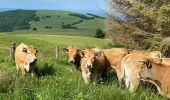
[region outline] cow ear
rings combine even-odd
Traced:
[[[78,55],[80,55],[83,59],[84,55],[84,51],[79,49],[77,51]]]
[[[137,61],[140,62],[147,66],[147,68],[152,68],[152,66],[151,62],[147,61]]]
[[[102,53],[102,51],[98,51],[100,52],[95,52],[95,57],[100,57]]]
[[[63,51],[66,53],[68,53],[69,50],[67,48],[63,48]]]
[[[38,53],[41,51],[37,48],[35,48],[37,54]]]
[[[25,53],[27,53],[27,48],[22,48],[22,51]]]
[[[147,69],[148,68],[152,68],[152,66],[151,62],[146,62]]]

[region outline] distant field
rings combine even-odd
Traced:
[[[27,35],[15,35],[18,37],[24,37],[28,39],[32,39],[39,40],[47,41],[49,43],[53,43],[61,45],[76,45],[82,47],[101,47],[105,46],[109,43],[111,43],[111,40],[107,39],[100,39],[85,37],[70,36],[56,35],[51,35],[37,34],[39,35],[27,34],[29,35],[25,34]]]

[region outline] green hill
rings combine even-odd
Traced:
[[[34,33],[37,34],[46,34],[63,35],[84,36],[93,37],[96,29],[99,28],[103,29],[104,27],[104,19],[100,17],[88,14],[83,14],[72,12],[67,11],[63,11],[43,10],[32,11],[26,10],[17,10],[15,11],[9,11],[0,13],[0,16],[4,16],[5,17],[0,17],[0,28],[3,31],[13,31],[15,32],[11,34],[17,33],[16,34]],[[12,12],[12,16],[16,16],[14,18],[10,16]],[[3,23],[1,20],[4,20]],[[25,28],[24,26],[25,24]]]

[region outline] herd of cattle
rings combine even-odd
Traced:
[[[120,48],[104,49],[102,50],[98,48],[91,48],[81,49],[76,46],[70,46],[67,48],[62,49],[67,53],[69,59],[68,60],[69,63],[73,63],[76,67],[76,69],[80,71],[82,75],[84,81],[87,85],[90,82],[96,83],[97,81],[101,79],[104,74],[110,70],[113,69],[115,70],[118,78],[119,84],[122,87],[129,89],[129,91],[134,92],[137,88],[141,80],[149,82],[153,84],[157,87],[158,92],[162,95],[164,95],[170,99],[170,58],[166,58],[162,55],[160,51],[149,51],[135,50],[131,50],[124,48]],[[19,69],[20,70],[22,71],[22,74],[26,74],[26,72],[31,72],[33,76],[35,73],[35,68],[34,66],[37,60],[37,56],[36,55],[38,51],[37,49],[32,46],[26,45],[28,44],[21,43],[20,45],[16,47],[14,53],[14,57],[16,65],[17,73]]]

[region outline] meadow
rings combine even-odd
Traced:
[[[107,80],[98,84],[94,85],[93,84],[85,85],[81,76],[80,72],[76,70],[74,65],[67,63],[67,56],[63,52],[58,59],[55,58],[55,54],[54,49],[58,45],[62,48],[72,44],[78,46],[82,48],[91,47],[96,47],[105,48],[111,40],[99,39],[92,38],[88,37],[78,37],[74,36],[56,35],[34,34],[17,34],[17,32],[13,32],[16,34],[8,33],[0,33],[0,72],[1,70],[0,77],[1,75],[0,82],[0,99],[3,100],[44,100],[165,100],[167,99],[158,95],[157,91],[152,89],[150,86],[146,86],[141,84],[135,93],[131,93],[127,90],[122,89],[118,86],[118,82],[114,70],[109,72],[107,75]],[[9,53],[9,50],[13,41],[16,41],[17,45],[18,45],[22,42],[33,45],[41,50],[38,55],[38,59],[37,66],[38,67],[37,76],[31,78],[31,75],[27,75],[26,77],[22,76],[21,73],[17,75],[15,66],[14,62]]]

